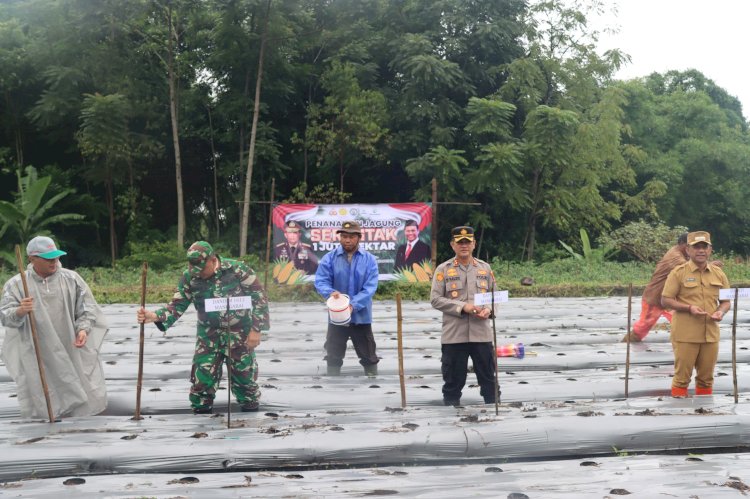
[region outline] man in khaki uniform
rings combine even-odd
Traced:
[[[704,231],[690,232],[687,237],[689,261],[673,269],[666,281],[662,295],[661,306],[674,310],[671,336],[674,352],[675,362],[671,393],[673,397],[686,397],[694,367],[696,371],[696,395],[712,395],[713,373],[718,356],[719,324],[731,306],[729,300],[719,301],[719,289],[729,288],[728,279],[721,269],[709,261],[712,250],[710,234]]]
[[[475,306],[473,302],[475,294],[489,292],[494,286],[494,277],[490,265],[473,257],[472,254],[475,247],[474,229],[466,226],[452,228],[451,246],[455,253],[455,257],[443,263],[436,268],[431,290],[431,306],[443,312],[443,320],[441,341],[443,386],[443,400],[445,405],[459,405],[462,392],[467,377],[468,359],[471,358],[484,402],[488,404],[494,404],[496,399],[494,378],[496,369],[489,318],[492,312],[490,307]]]

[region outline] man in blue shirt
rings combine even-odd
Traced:
[[[368,252],[359,248],[362,232],[360,224],[355,221],[345,221],[337,232],[340,242],[340,246],[323,256],[319,264],[315,277],[315,286],[318,293],[326,300],[330,297],[339,298],[341,294],[349,295],[351,319],[348,324],[342,325],[329,322],[325,344],[328,375],[339,375],[345,354],[348,340],[350,338],[366,374],[371,377],[377,375],[377,364],[379,360],[376,354],[376,346],[372,330],[372,299],[378,287],[378,268],[376,258]]]

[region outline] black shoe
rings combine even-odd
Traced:
[[[377,364],[371,364],[363,366],[364,370],[366,376],[371,377],[377,376],[378,372],[378,369]]]
[[[192,408],[193,414],[212,414],[212,409],[211,405],[206,407],[197,407]]]
[[[339,376],[341,373],[341,366],[329,365],[327,367],[327,375],[330,376]]]
[[[460,406],[460,399],[453,400],[447,399],[443,399],[444,405],[447,406]]]
[[[257,412],[259,409],[259,404],[256,400],[256,402],[249,402],[241,405],[241,412]]]

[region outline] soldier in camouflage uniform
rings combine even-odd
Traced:
[[[243,412],[258,411],[260,392],[257,382],[258,370],[254,349],[261,343],[261,330],[269,330],[268,302],[263,288],[252,269],[240,261],[220,258],[209,244],[203,240],[192,244],[187,252],[189,267],[184,271],[172,300],[168,305],[155,311],[148,311],[142,308],[137,313],[138,323],[154,322],[161,331],[165,331],[174,324],[193,302],[198,314],[197,337],[191,380],[190,401],[194,413],[211,413],[217,384],[221,376],[222,364],[226,358],[228,340],[231,354],[231,388]],[[252,299],[252,309],[206,312],[205,300],[213,298],[222,298],[249,295]]]

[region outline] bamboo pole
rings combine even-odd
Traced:
[[[276,177],[272,178],[271,193],[271,201],[269,207],[269,219],[267,229],[267,239],[265,261],[264,288],[267,289],[268,285],[268,277],[270,261],[270,257],[272,236],[273,214],[274,204],[275,182],[275,178]]]
[[[33,311],[28,313],[31,329],[32,339],[40,377],[44,395],[50,423],[54,423],[54,418],[51,404],[50,397],[40,350],[34,315]],[[29,291],[19,245],[15,245],[15,250],[17,263],[22,282],[24,297],[29,297]]]
[[[732,328],[732,359],[733,381],[733,387],[734,403],[738,404],[738,386],[737,375],[736,352],[736,328],[737,322],[738,300],[739,288],[735,288],[734,306]]]
[[[431,256],[432,268],[435,269],[437,265],[437,248],[438,226],[438,200],[437,181],[434,177],[432,180],[432,223],[431,246]]]
[[[630,283],[628,289],[628,300],[627,323],[626,333],[627,341],[626,366],[625,373],[625,398],[629,398],[629,380],[630,358],[630,347],[631,341],[630,337],[631,327],[632,299],[632,289],[633,285]]]
[[[397,315],[397,329],[398,351],[399,373],[401,396],[401,407],[405,409],[406,405],[405,380],[404,375],[403,351],[402,332],[402,312],[401,293],[396,293]]]
[[[226,361],[227,369],[227,393],[228,397],[227,414],[227,429],[231,429],[231,391],[232,393],[231,384],[232,370],[231,347],[231,333],[228,325],[226,337],[227,345]],[[225,318],[227,317],[230,312],[229,303],[230,297],[227,295]]]
[[[141,405],[141,399],[143,375],[144,346],[145,340],[145,322],[140,323],[139,340],[139,348],[138,367],[137,384],[136,405],[133,420],[141,420],[142,418],[140,413]],[[140,303],[141,309],[145,310],[146,296],[146,289],[148,265],[144,260],[142,265],[141,282],[141,299]]]
[[[497,339],[495,319],[495,285],[494,276],[493,276],[491,288],[491,313],[492,319],[493,341],[494,373],[495,372],[494,382],[495,414],[499,415],[499,372],[497,352]]]

